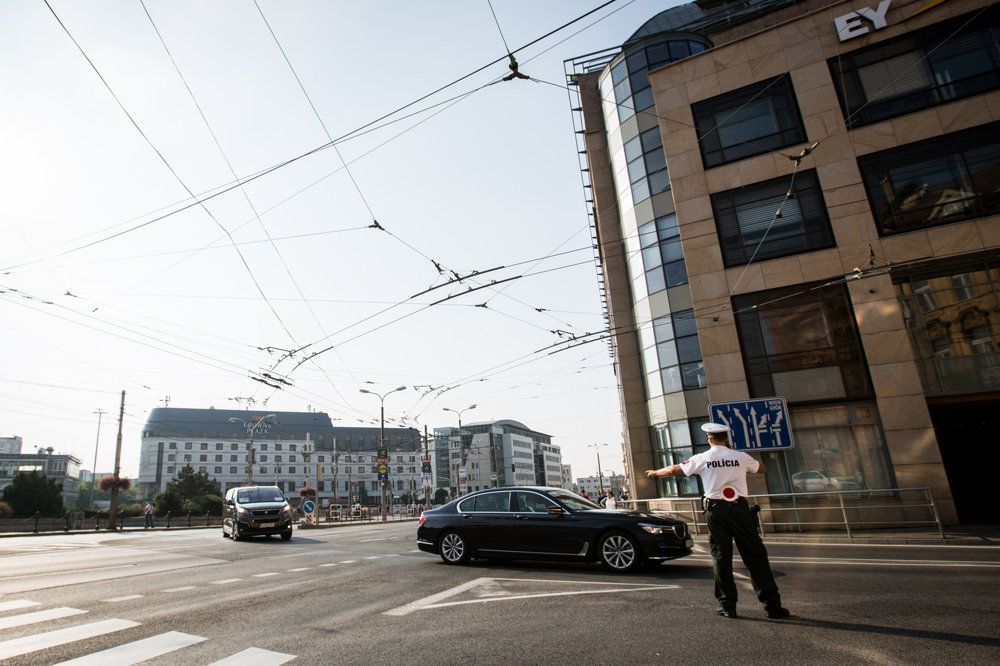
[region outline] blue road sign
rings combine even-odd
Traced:
[[[307,500],[302,504],[302,508],[304,513],[310,514],[314,512],[316,507],[315,503],[311,500]]]
[[[752,400],[709,404],[709,416],[712,421],[726,425],[730,428],[730,441],[733,448],[739,450],[787,450],[793,448],[791,429],[785,400],[780,397],[774,397]]]

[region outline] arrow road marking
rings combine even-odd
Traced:
[[[450,589],[384,612],[385,615],[402,616],[420,610],[487,602],[575,595],[646,591],[656,591],[668,589],[678,589],[680,585],[634,585],[627,583],[616,583],[569,581],[540,579],[496,578],[482,577],[472,580]],[[526,583],[545,583],[602,586],[609,589],[592,589],[512,595],[497,591],[496,582],[507,581]],[[446,602],[444,600],[477,588],[484,588],[489,596],[481,596],[474,599]]]

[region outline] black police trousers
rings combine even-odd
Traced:
[[[771,570],[766,549],[757,531],[756,523],[745,498],[737,502],[712,501],[706,513],[710,539],[710,546],[713,563],[715,586],[715,595],[721,608],[735,610],[738,596],[733,574],[733,545],[734,541],[744,563],[749,570],[753,587],[759,600],[768,609],[781,607],[780,595]]]

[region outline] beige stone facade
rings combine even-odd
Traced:
[[[752,398],[744,366],[744,356],[731,304],[734,296],[837,279],[856,272],[859,278],[846,283],[872,386],[881,432],[897,487],[930,487],[944,522],[956,523],[958,516],[901,302],[890,270],[864,274],[875,259],[900,265],[976,255],[1000,256],[1000,217],[993,215],[909,232],[880,235],[859,165],[859,158],[896,147],[1000,121],[1000,91],[968,97],[848,130],[828,61],[841,55],[985,7],[983,0],[952,0],[912,16],[926,2],[893,1],[885,16],[885,27],[841,43],[833,18],[867,6],[865,0],[837,4],[800,3],[723,32],[709,34],[715,47],[649,72],[658,126],[669,171],[671,207],[676,216],[688,279],[687,285],[663,292],[666,300],[678,303],[687,298],[694,312],[718,314],[697,319],[706,388],[656,396],[643,391],[642,345],[633,332],[644,323],[676,310],[634,290],[636,270],[631,272],[622,257],[628,255],[626,238],[635,232],[635,223],[623,222],[618,206],[623,189],[609,166],[606,119],[596,98],[583,106],[595,110],[587,122],[587,142],[605,277],[616,335],[615,352],[625,418],[627,461],[638,497],[655,497],[656,491],[641,471],[657,463],[651,431],[667,421],[706,415],[708,403]],[[725,268],[711,195],[806,170],[816,170],[835,243],[832,247]],[[785,73],[789,74],[807,139],[798,144],[706,169],[703,163],[692,105]],[[599,95],[598,73],[579,78],[582,94]]]

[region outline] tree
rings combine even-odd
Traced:
[[[181,513],[203,513],[207,512],[217,515],[221,514],[222,499],[217,481],[209,478],[206,472],[197,472],[189,465],[185,465],[178,473],[174,480],[167,484],[165,491],[156,494],[153,500],[157,515],[165,515],[168,511],[174,514]]]
[[[448,494],[447,490],[443,488],[439,488],[434,494],[434,499],[433,497],[434,504],[438,504],[438,505],[446,503],[448,498]]]
[[[37,511],[44,516],[55,516],[63,513],[62,484],[35,471],[18,473],[9,485],[3,489],[3,501],[9,504],[16,517],[27,517],[32,515]]]

